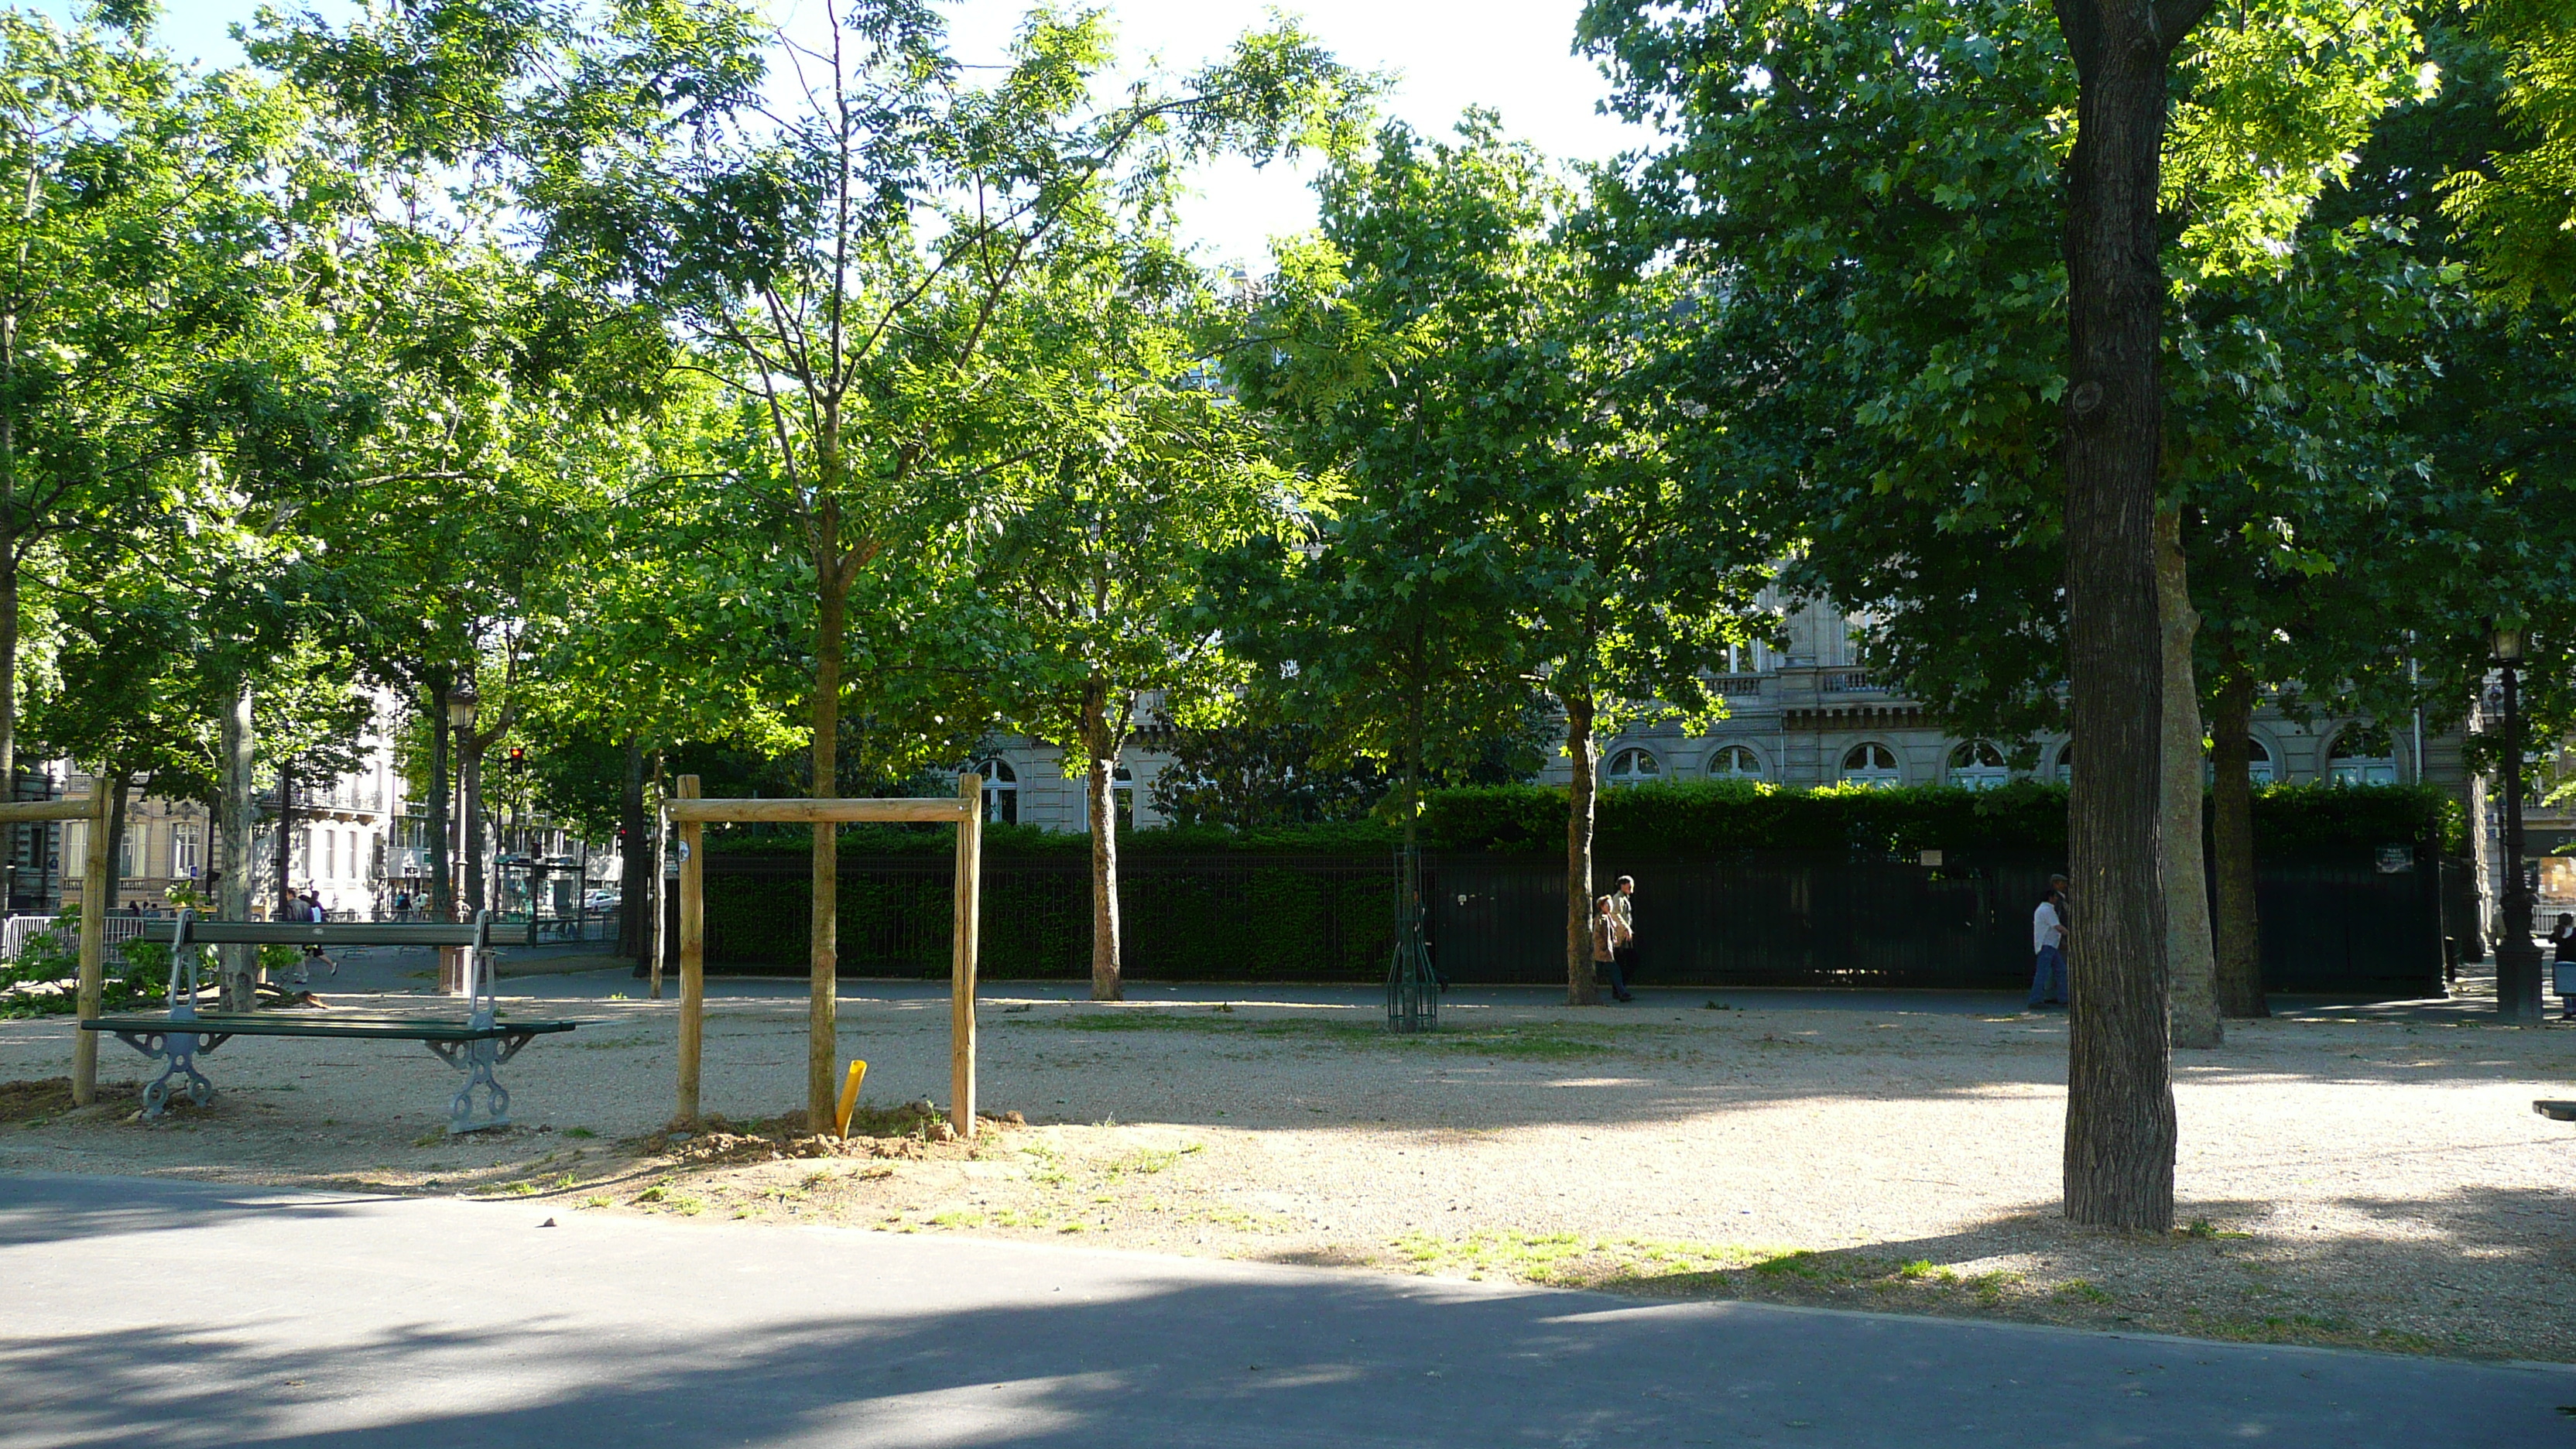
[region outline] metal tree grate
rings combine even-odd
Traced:
[[[1438,1000],[1441,984],[1432,967],[1424,935],[1419,849],[1406,849],[1400,857],[1400,886],[1397,898],[1398,923],[1396,939],[1386,981],[1388,1029],[1401,1034],[1437,1030]]]

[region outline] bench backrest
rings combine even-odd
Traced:
[[[387,923],[241,922],[200,920],[188,909],[166,924],[153,922],[143,938],[172,945],[168,1003],[174,1017],[193,1018],[200,983],[199,960],[202,953],[186,947],[235,944],[309,946],[403,944],[470,947],[465,956],[465,988],[470,1022],[489,1026],[496,1012],[495,979],[489,944],[490,911],[480,911],[468,923]]]
[[[488,947],[488,912],[478,914],[474,921],[455,923],[325,923],[290,921],[223,921],[198,919],[184,912],[176,919],[147,922],[142,938],[172,944],[233,944],[313,946],[354,945],[415,945]]]

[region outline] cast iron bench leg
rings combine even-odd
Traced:
[[[505,1038],[457,1042],[430,1042],[425,1044],[452,1067],[467,1075],[451,1102],[448,1132],[454,1134],[508,1126],[510,1094],[498,1081],[494,1068],[512,1058],[533,1036],[515,1033]],[[487,1114],[483,1120],[475,1120],[473,1095],[477,1086],[484,1088]]]
[[[173,1078],[183,1076],[186,1095],[193,1104],[202,1107],[210,1102],[213,1092],[210,1080],[197,1069],[194,1059],[200,1050],[210,1052],[227,1039],[227,1035],[184,1032],[116,1032],[117,1038],[147,1057],[164,1062],[163,1072],[144,1091],[144,1116],[148,1119],[164,1115]]]

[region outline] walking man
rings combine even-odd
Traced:
[[[2049,1005],[2064,1005],[2067,1001],[2067,967],[2064,952],[2066,924],[2062,908],[2064,876],[2052,876],[2050,891],[2035,908],[2033,919],[2033,936],[2035,967],[2028,1003],[2029,1010],[2037,1010]]]

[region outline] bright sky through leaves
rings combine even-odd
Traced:
[[[1264,0],[1120,0],[1110,7],[1120,26],[1120,53],[1134,63],[1155,55],[1172,71],[1193,68],[1276,8],[1303,16],[1310,29],[1348,65],[1401,76],[1389,108],[1424,131],[1445,136],[1464,107],[1480,104],[1500,111],[1507,131],[1562,159],[1603,159],[1645,140],[1643,132],[1596,113],[1606,87],[1592,64],[1568,53],[1580,0],[1412,0],[1316,0],[1275,7]],[[1267,237],[1312,227],[1316,211],[1303,167],[1275,166],[1261,173],[1239,160],[1207,167],[1184,217],[1185,230],[1218,260],[1243,261],[1265,271]],[[226,30],[249,19],[262,0],[166,0],[159,34],[177,52],[222,66],[240,58]],[[957,56],[970,63],[997,62],[1027,7],[1018,0],[960,0],[948,7]],[[820,22],[822,0],[771,0],[792,31]],[[301,0],[336,22],[355,12],[347,0]],[[30,8],[64,17],[75,0],[34,0]]]

